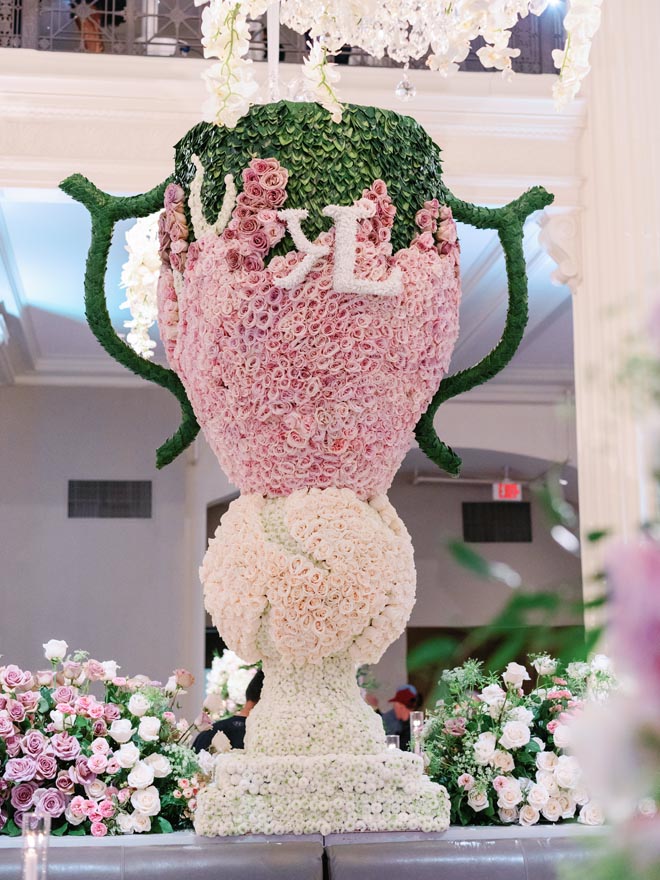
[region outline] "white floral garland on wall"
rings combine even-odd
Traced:
[[[393,60],[406,64],[429,53],[428,66],[444,75],[454,72],[469,53],[472,41],[481,36],[486,44],[476,52],[483,67],[498,69],[508,78],[512,75],[512,59],[521,53],[510,47],[511,30],[519,20],[530,14],[539,16],[549,7],[551,0],[428,0],[420,3],[407,0],[325,0],[320,4],[302,0],[279,0],[281,22],[301,34],[309,34],[312,38],[310,53],[304,64],[304,97],[327,108],[336,122],[341,121],[341,105],[334,88],[339,76],[327,56],[337,52],[346,44],[359,47],[374,57],[382,57],[386,52]],[[208,4],[202,15],[202,41],[205,57],[219,59],[203,74],[210,95],[205,107],[205,120],[232,128],[258,98],[259,88],[254,78],[250,60],[245,57],[249,49],[248,19],[265,14],[269,0],[195,0],[196,5]],[[553,60],[561,73],[553,91],[557,108],[561,108],[576,96],[588,71],[591,43],[600,23],[602,0],[567,0],[568,5],[564,23],[567,37],[564,49],[553,52]]]

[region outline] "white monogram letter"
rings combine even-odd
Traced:
[[[277,279],[278,286],[285,289],[292,289],[298,286],[319,259],[329,254],[330,250],[329,246],[316,245],[308,240],[301,227],[301,220],[306,219],[308,215],[308,211],[304,209],[285,209],[277,212],[279,218],[285,221],[288,225],[291,236],[298,250],[306,254],[303,260],[287,275]]]

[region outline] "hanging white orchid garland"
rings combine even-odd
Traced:
[[[279,0],[281,22],[301,34],[309,33],[313,40],[309,58],[305,60],[303,92],[305,99],[320,102],[338,122],[341,118],[341,105],[333,89],[339,74],[328,64],[327,56],[340,50],[346,44],[358,47],[377,58],[384,55],[405,64],[430,52],[427,63],[430,68],[446,75],[456,70],[468,54],[473,40],[481,36],[486,44],[476,53],[483,67],[501,70],[506,77],[512,76],[512,58],[519,56],[519,50],[510,48],[511,30],[520,18],[543,13],[552,0],[326,0],[319,4],[303,0]],[[249,49],[249,32],[247,20],[263,14],[269,5],[268,0],[194,0],[197,5],[209,2],[202,15],[204,57],[219,59],[204,75],[210,96],[205,108],[205,120],[232,128],[258,98],[259,88],[254,78],[250,60],[245,57]],[[582,81],[589,71],[588,59],[592,40],[599,26],[602,0],[567,0],[568,7],[564,22],[567,38],[564,49],[555,51],[552,56],[561,74],[554,88],[554,96],[558,109],[569,102],[579,91]]]

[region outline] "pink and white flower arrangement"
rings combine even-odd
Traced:
[[[523,665],[511,662],[499,677],[484,673],[479,662],[469,661],[459,668],[444,673],[441,684],[445,695],[427,721],[425,743],[430,777],[446,786],[450,797],[452,822],[456,824],[519,824],[525,826],[571,819],[589,825],[603,824],[604,814],[599,804],[590,797],[579,762],[571,752],[571,723],[589,702],[603,699],[615,685],[609,661],[601,654],[587,663],[573,663],[564,668],[552,657],[540,655],[532,658],[532,673]],[[526,693],[523,686],[534,679],[534,686]]]
[[[193,727],[172,712],[184,686],[193,683],[191,674],[178,669],[165,687],[145,676],[122,677],[115,661],[98,662],[80,650],[70,655],[65,641],[50,639],[43,647],[51,668],[35,672],[23,670],[13,664],[0,667],[0,833],[19,835],[25,812],[43,812],[51,817],[53,834],[102,835],[154,831],[165,832],[190,827],[198,793],[208,779],[193,752],[183,743]]]

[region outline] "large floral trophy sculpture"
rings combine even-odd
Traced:
[[[200,834],[218,834],[445,829],[450,818],[446,791],[424,776],[421,757],[387,748],[380,718],[360,698],[355,677],[357,663],[374,663],[404,630],[416,596],[412,541],[385,494],[414,437],[434,462],[456,475],[461,461],[434,433],[433,419],[440,402],[491,377],[509,361],[518,346],[527,318],[527,289],[521,232],[527,215],[552,201],[540,187],[501,209],[478,208],[455,199],[442,184],[439,149],[414,119],[371,107],[347,106],[339,123],[317,104],[281,102],[253,107],[233,129],[200,123],[177,144],[175,176],[149,193],[128,199],[109,196],[78,175],[66,180],[62,188],[89,207],[94,225],[85,284],[88,320],[101,343],[123,365],[172,391],[181,402],[183,418],[179,431],[158,450],[158,467],[169,463],[193,440],[200,426],[227,475],[241,490],[210,544],[201,569],[207,607],[225,642],[247,662],[263,661],[265,681],[262,699],[248,720],[245,750],[220,757],[214,783],[200,796],[195,825]],[[160,332],[172,371],[142,359],[114,333],[104,300],[103,277],[114,222],[155,212],[165,202],[159,226],[162,264],[158,294]],[[496,348],[477,366],[443,380],[457,336],[460,293],[459,252],[454,219],[498,230],[505,254],[511,298],[504,333]]]

